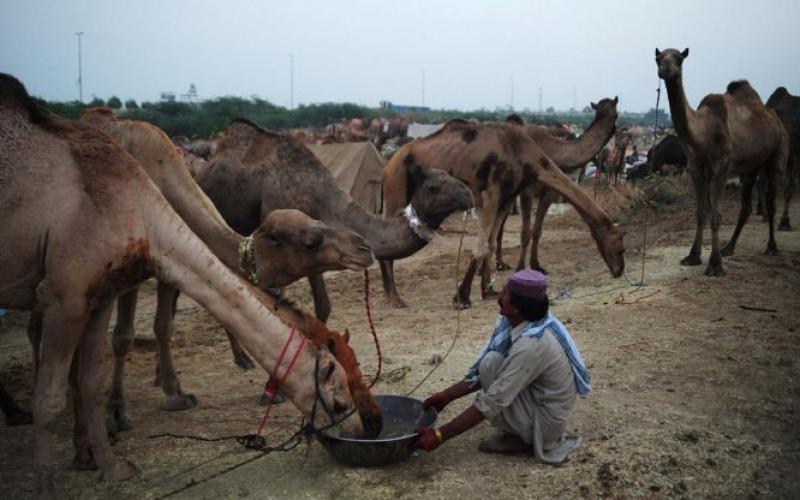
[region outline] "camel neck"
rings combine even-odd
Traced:
[[[670,80],[665,81],[670,109],[671,119],[679,136],[685,139],[689,144],[693,144],[693,120],[695,116],[695,112],[691,108],[686,97],[682,80],[682,75]]]
[[[563,170],[568,172],[581,167],[591,160],[608,141],[615,131],[615,118],[611,116],[596,117],[583,134],[576,141],[569,141],[556,137],[549,133],[543,134],[541,141],[538,137],[536,142],[547,155]]]
[[[351,200],[343,211],[340,220],[350,228],[363,236],[372,250],[377,259],[398,259],[406,257],[416,252],[428,243],[413,232],[406,218],[402,216],[394,216],[385,219],[367,212],[358,204]]]

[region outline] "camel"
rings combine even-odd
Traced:
[[[588,224],[600,252],[614,277],[621,275],[624,269],[623,249],[623,233],[613,225],[605,212],[556,165],[518,125],[502,123],[478,124],[459,119],[450,121],[439,131],[423,139],[407,144],[385,165],[383,178],[384,216],[392,216],[405,205],[409,195],[420,196],[407,181],[409,171],[424,171],[447,170],[467,184],[476,199],[482,199],[480,219],[481,232],[477,247],[454,301],[456,308],[471,307],[469,296],[473,278],[476,271],[481,274],[481,293],[484,300],[495,295],[489,284],[491,268],[489,261],[494,254],[494,247],[500,226],[517,195],[537,182],[563,196],[574,206]],[[394,285],[392,262],[382,258],[376,254],[384,274],[384,288],[388,296],[397,295]]]
[[[700,265],[704,225],[709,212],[712,238],[712,249],[705,275],[720,276],[725,274],[721,257],[732,255],[739,235],[751,212],[753,183],[761,170],[766,177],[766,199],[769,233],[766,255],[775,255],[778,251],[774,236],[774,224],[776,176],[784,171],[788,152],[788,136],[775,112],[766,108],[755,90],[745,80],[730,82],[725,94],[709,94],[700,103],[696,111],[689,107],[682,82],[682,64],[689,54],[688,48],[681,52],[675,49],[660,50],[656,48],[655,55],[659,77],[665,81],[673,123],[679,136],[687,142],[689,153],[689,168],[696,194],[696,233],[689,255],[681,261],[682,265],[691,266]],[[720,248],[719,227],[721,223],[720,202],[727,178],[731,175],[739,175],[742,182],[742,194],[740,212],[733,235],[724,248]]]
[[[102,132],[85,124],[61,119],[40,108],[17,79],[0,74],[0,205],[6,218],[0,229],[0,308],[40,311],[43,325],[38,371],[32,403],[35,441],[35,491],[38,497],[55,497],[54,431],[57,419],[66,407],[67,388],[72,385],[77,423],[75,427],[76,466],[97,465],[101,480],[124,480],[136,474],[136,467],[112,453],[103,423],[102,396],[107,327],[114,298],[152,275],[184,291],[224,324],[267,372],[285,378],[283,389],[294,405],[318,427],[335,425],[343,435],[361,436],[364,429],[349,389],[347,373],[325,348],[305,343],[304,335],[290,337],[292,328],[271,311],[277,304],[229,270],[189,229],[134,159]],[[284,347],[293,354],[293,368],[287,373],[290,361],[286,358],[278,367],[277,358]]]
[[[671,135],[667,135],[661,141],[648,151],[648,161],[650,174],[662,174],[665,165],[671,165],[676,167],[678,175],[685,171],[688,161],[688,148],[686,141],[677,136]]]
[[[596,156],[601,148],[606,144],[615,131],[618,97],[601,99],[598,103],[589,103],[595,112],[595,118],[578,140],[565,139],[562,134],[553,134],[554,130],[566,130],[562,127],[554,128],[531,124],[525,125],[525,132],[541,149],[543,153],[552,159],[565,174],[573,175],[575,171],[583,169],[586,163]],[[544,272],[538,260],[538,245],[541,237],[544,218],[550,206],[557,198],[556,194],[543,188],[539,183],[521,191],[520,200],[522,219],[522,229],[520,237],[520,249],[517,270],[524,269],[527,250],[532,238],[530,264],[531,268]],[[502,226],[496,242],[496,267],[499,271],[510,267],[502,262]],[[534,197],[538,199],[534,224],[531,228],[532,201]],[[522,124],[512,119],[509,123]]]
[[[624,172],[626,153],[630,140],[625,130],[620,130],[615,134],[614,151],[613,160],[609,165],[609,184],[613,175],[614,186],[617,186],[619,179]]]
[[[373,263],[371,252],[361,236],[349,230],[330,227],[294,210],[275,212],[263,221],[247,240],[227,226],[222,217],[191,177],[181,157],[177,155],[168,138],[161,130],[147,122],[117,119],[109,108],[93,108],[82,112],[81,121],[99,128],[129,152],[141,165],[172,206],[188,225],[228,267],[252,279],[263,290],[286,286],[304,276],[339,269],[358,270]],[[180,386],[169,348],[178,290],[164,283],[159,283],[154,332],[159,345],[159,360],[155,385],[161,386],[167,398],[161,406],[161,410],[182,410],[195,406],[198,400],[191,394],[185,394]],[[119,298],[117,319],[113,340],[115,360],[113,381],[108,410],[109,430],[129,430],[133,426],[126,414],[122,385],[125,361],[133,341],[133,327],[138,289],[134,288]],[[236,364],[244,368],[253,368],[253,363],[229,332],[229,339]],[[252,251],[242,255],[240,248],[252,242]],[[242,261],[248,255],[253,258]]]
[[[791,95],[785,87],[778,87],[767,100],[766,107],[775,111],[787,132],[789,140],[789,156],[784,180],[785,184],[784,191],[784,210],[777,230],[784,231],[791,230],[789,211],[789,206],[795,187],[796,177],[800,172],[800,97]]]
[[[472,200],[469,190],[459,181],[443,172],[427,172],[417,169],[409,171],[409,184],[418,187],[419,195],[411,200],[406,215],[385,219],[370,213],[353,201],[349,194],[337,187],[330,173],[307,148],[282,135],[269,132],[246,120],[235,121],[216,138],[217,152],[212,161],[197,172],[195,179],[233,229],[247,235],[265,214],[280,208],[295,208],[321,221],[350,228],[364,237],[376,258],[395,259],[408,257],[425,246],[444,219],[453,212],[470,208]],[[329,316],[331,307],[321,275],[312,275],[309,279],[313,294],[316,316],[324,322]]]

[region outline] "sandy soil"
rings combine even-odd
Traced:
[[[800,231],[777,234],[780,256],[763,256],[768,228],[754,216],[745,230],[734,257],[725,259],[727,277],[705,278],[702,267],[679,267],[693,237],[693,200],[686,196],[648,217],[645,288],[632,287],[642,273],[644,212],[632,210],[616,214],[627,230],[627,278],[611,279],[584,225],[571,209],[546,221],[540,256],[551,277],[555,312],[569,327],[591,369],[595,392],[578,403],[572,424],[587,440],[562,468],[543,466],[527,456],[496,456],[477,453],[478,442],[493,432],[485,423],[431,453],[419,452],[403,463],[379,469],[353,468],[334,462],[317,442],[304,443],[290,452],[269,454],[231,471],[225,470],[256,456],[231,440],[212,443],[150,436],[165,433],[218,437],[254,432],[263,409],[255,403],[266,376],[260,371],[239,369],[232,363],[224,333],[209,314],[182,295],[176,318],[174,353],[184,389],[200,398],[198,408],[173,414],[157,410],[163,394],[152,385],[154,346],[152,334],[155,288],[153,281],[143,284],[136,324],[137,342],[128,364],[127,392],[135,429],[122,435],[115,452],[137,463],[141,474],[124,483],[100,483],[93,473],[71,470],[71,413],[67,413],[58,428],[59,489],[68,498],[179,498],[327,498],[636,497],[797,497],[800,491],[799,376],[800,358],[798,295],[800,288]],[[389,308],[382,299],[378,269],[371,269],[374,318],[385,360],[383,380],[376,386],[376,393],[405,394],[431,369],[431,358],[445,353],[456,334],[457,312],[451,307],[461,223],[454,219],[445,224],[447,231],[419,254],[397,264],[398,286],[411,307],[401,310]],[[415,396],[420,399],[458,379],[484,341],[498,311],[495,301],[481,302],[475,286],[472,309],[460,313],[461,328],[453,351]],[[376,356],[364,314],[362,274],[337,273],[328,278],[334,310],[330,325],[349,329],[365,374],[375,374]],[[0,498],[24,498],[32,495],[32,428],[7,428],[0,422]],[[0,330],[0,378],[27,408],[30,404],[30,356],[24,333],[26,315],[10,312]],[[298,413],[288,404],[275,409],[268,425],[269,442],[275,444],[291,434],[299,422]],[[511,217],[505,234],[506,261],[516,263],[520,217]],[[737,208],[736,193],[729,193],[724,204],[723,237],[730,235]],[[291,286],[288,294],[310,310],[305,283]],[[451,405],[440,418],[445,423],[471,402],[468,397]],[[475,240],[476,224],[471,222],[464,243],[469,248]],[[776,310],[764,312],[741,309],[742,304]],[[498,289],[511,272],[497,274]],[[605,203],[616,198],[602,191]],[[791,218],[800,225],[800,209]]]

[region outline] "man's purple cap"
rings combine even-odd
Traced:
[[[538,271],[525,269],[514,273],[508,280],[505,287],[514,294],[529,298],[543,298],[546,294],[548,284],[548,280],[546,276]]]

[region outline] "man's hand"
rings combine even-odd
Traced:
[[[438,392],[433,394],[423,401],[423,405],[426,409],[430,407],[436,408],[437,412],[442,412],[442,411],[450,401],[447,395],[443,392]]]
[[[422,449],[429,452],[434,450],[442,444],[443,440],[441,436],[441,432],[436,429],[429,427],[422,427],[415,430],[419,435],[409,446],[412,449]]]

